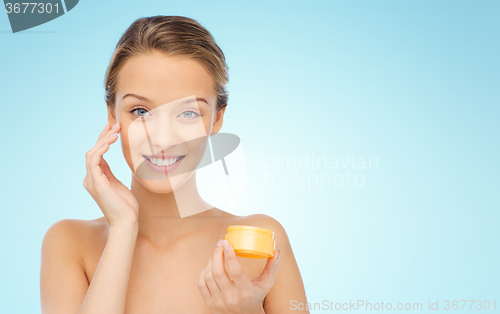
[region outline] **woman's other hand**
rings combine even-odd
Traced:
[[[84,187],[90,194],[99,206],[107,220],[110,226],[125,225],[137,223],[139,206],[136,199],[129,189],[118,180],[112,173],[107,162],[103,159],[103,154],[108,151],[110,145],[117,141],[120,124],[116,123],[112,128],[108,122],[100,134],[95,146],[86,153],[86,164],[87,172],[83,182]]]
[[[267,260],[267,263],[261,275],[255,279],[251,280],[247,277],[237,258],[234,250],[231,244],[226,240],[219,240],[213,255],[209,261],[207,267],[201,271],[198,282],[198,286],[205,303],[214,314],[260,314],[264,313],[263,304],[264,299],[274,283],[274,278],[277,272],[278,268],[279,251],[276,251],[273,257]],[[226,262],[228,269],[226,270],[224,262]]]

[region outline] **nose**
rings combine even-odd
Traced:
[[[152,153],[157,153],[163,150],[166,151],[170,148],[178,144],[178,138],[175,131],[173,126],[174,124],[170,121],[166,121],[166,119],[156,119],[152,121],[145,122],[143,118],[143,125],[145,129],[146,134],[150,142],[150,146],[153,151]]]

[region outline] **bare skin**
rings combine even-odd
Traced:
[[[214,207],[184,218],[180,217],[173,191],[185,189],[193,196],[194,206],[206,206],[196,188],[196,172],[182,180],[165,182],[143,180],[135,175],[130,155],[135,152],[128,145],[126,129],[135,118],[129,111],[139,104],[147,110],[176,99],[195,94],[208,100],[208,105],[200,105],[201,117],[207,134],[214,134],[220,131],[225,110],[217,111],[215,107],[216,98],[210,75],[201,65],[192,60],[172,58],[156,52],[151,54],[130,59],[120,72],[116,107],[108,110],[108,124],[102,131],[94,147],[86,155],[88,172],[83,184],[105,215],[95,220],[64,219],[49,227],[43,241],[40,284],[42,313],[229,313],[268,314],[297,313],[290,309],[290,302],[307,303],[301,276],[286,232],[279,222],[267,215],[235,216]],[[275,232],[276,246],[275,256],[269,260],[234,257],[234,250],[226,251],[216,243],[225,236],[229,225],[249,225],[270,229]],[[120,133],[124,156],[132,171],[132,183],[130,191],[114,177],[103,155],[118,138],[114,133]],[[231,287],[215,291],[213,284],[217,281],[222,288],[223,278],[217,270],[224,269],[224,276],[235,279],[239,274],[226,269],[231,265],[239,266],[244,277],[240,286],[231,281]],[[151,99],[149,103],[130,97],[122,98],[127,93],[134,93]],[[237,300],[233,304],[219,300]]]

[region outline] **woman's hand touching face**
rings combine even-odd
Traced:
[[[121,125],[117,122],[112,128],[109,122],[99,136],[95,146],[86,153],[86,164],[87,172],[83,182],[84,186],[96,202],[102,211],[108,222],[111,226],[126,225],[137,223],[139,206],[137,201],[131,191],[118,180],[112,173],[107,162],[103,159],[103,154],[108,151],[110,145],[116,142]]]
[[[278,268],[279,251],[275,251],[273,258],[268,259],[265,268],[260,276],[252,280],[247,277],[237,258],[234,250],[231,244],[226,240],[219,240],[213,255],[209,261],[207,267],[201,271],[198,282],[198,286],[205,303],[214,314],[260,314],[264,313],[263,306],[263,300],[273,285]],[[224,262],[226,262],[228,269],[226,270]]]

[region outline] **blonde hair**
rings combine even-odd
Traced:
[[[107,105],[114,109],[116,98],[117,79],[119,72],[129,58],[155,51],[160,51],[170,56],[185,56],[201,63],[213,78],[214,88],[217,94],[217,112],[227,106],[228,94],[226,87],[228,80],[228,67],[223,53],[211,34],[203,26],[193,19],[181,16],[166,16],[158,15],[156,16],[139,18],[131,24],[121,37],[115,48],[105,76],[105,100]]]

